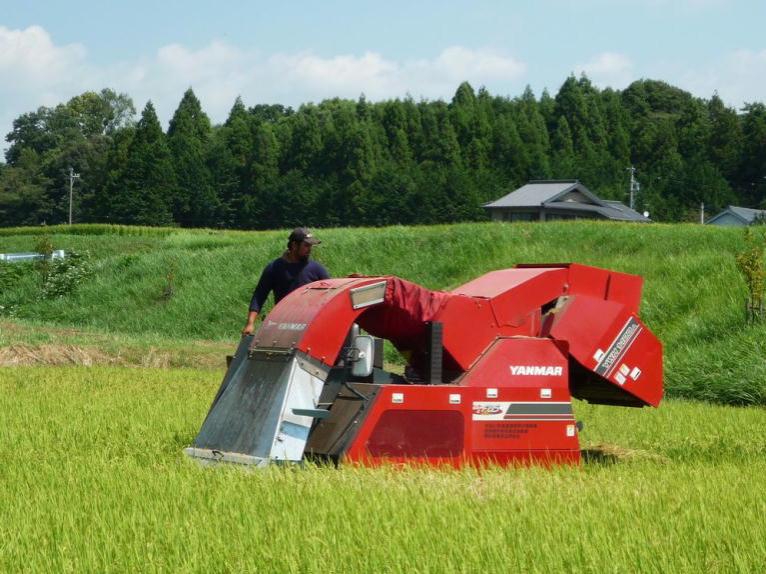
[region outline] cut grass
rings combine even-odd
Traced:
[[[183,369],[21,367],[0,369],[0,395],[2,462],[0,466],[0,571],[186,572],[540,572],[563,571],[608,572],[761,572],[766,566],[766,501],[766,443],[761,436],[766,414],[762,408],[725,407],[667,400],[660,409],[635,410],[576,404],[576,413],[587,424],[581,437],[584,447],[603,454],[578,468],[466,470],[279,468],[256,472],[233,467],[203,468],[180,453],[196,434],[218,384],[219,373]]]
[[[159,368],[179,367],[220,369],[225,363],[225,356],[233,352],[234,346],[226,342],[185,339],[171,339],[163,336],[150,334],[142,336],[107,332],[91,329],[65,328],[37,322],[13,322],[0,320],[0,366],[25,365],[128,365]]]

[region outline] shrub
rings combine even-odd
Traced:
[[[23,275],[28,266],[23,264],[13,264],[4,262],[0,262],[0,293],[11,290],[18,282]]]
[[[92,270],[88,252],[82,254],[71,250],[66,258],[49,261],[47,272],[43,277],[41,296],[45,299],[52,299],[73,293],[81,283],[85,280]]]
[[[764,305],[763,296],[766,279],[766,269],[764,265],[764,243],[762,233],[757,238],[750,228],[745,228],[745,249],[736,255],[737,266],[743,277],[747,286],[749,295],[747,304],[748,316],[749,320],[762,319],[764,312]]]

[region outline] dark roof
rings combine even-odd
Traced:
[[[651,220],[618,201],[600,199],[577,180],[545,180],[543,181],[531,181],[520,188],[494,201],[484,205],[486,209],[507,208],[535,208],[544,207],[551,210],[574,211],[597,213],[609,219],[625,221],[641,221],[646,222]],[[572,191],[578,191],[588,202],[568,201],[557,201]]]
[[[548,204],[546,207],[550,210],[560,210],[598,213],[609,219],[623,221],[637,221],[646,222],[651,221],[646,217],[618,201],[603,201],[608,205],[596,205],[577,203],[564,203],[566,202]]]
[[[766,210],[761,210],[735,206],[731,206],[731,205],[710,219],[705,223],[709,224],[714,223],[716,220],[729,213],[740,219],[743,223],[748,225],[753,223],[756,218],[762,218],[766,217]]]
[[[564,180],[562,181],[532,181],[499,199],[484,205],[485,208],[504,207],[519,207],[540,206],[552,200],[561,195],[578,188],[585,188],[575,180]]]

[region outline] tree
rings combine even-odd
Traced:
[[[190,87],[185,93],[169,124],[167,140],[173,159],[177,188],[174,195],[173,208],[174,221],[186,227],[198,227],[214,225],[219,207],[219,200],[212,185],[212,176],[208,163],[208,157],[211,129],[210,122],[206,114],[202,111],[200,103],[193,91]]]
[[[749,206],[756,206],[762,203],[766,197],[766,106],[762,103],[752,103],[746,105],[744,109],[745,113],[742,120],[743,146],[741,161],[739,170],[738,185],[741,194]]]
[[[151,225],[169,225],[173,223],[172,210],[173,191],[176,187],[175,174],[172,157],[153,105],[150,100],[143,110],[128,150],[125,166],[119,177],[115,179],[110,195],[112,201],[111,220],[120,223]]]
[[[51,211],[51,206],[45,190],[46,181],[40,174],[36,153],[32,150],[22,150],[16,166],[2,166],[0,173],[0,226],[36,225],[45,222]]]
[[[492,165],[511,184],[517,185],[525,182],[530,171],[530,161],[528,156],[527,147],[523,145],[513,118],[510,114],[503,114],[494,123],[494,129],[492,151],[490,156]]]
[[[714,94],[707,105],[710,123],[710,129],[708,151],[709,158],[722,174],[733,183],[736,179],[738,167],[743,150],[743,138],[741,125],[735,110],[726,107],[718,95]]]
[[[556,131],[553,136],[552,141],[553,156],[552,159],[554,177],[562,179],[570,179],[575,175],[576,163],[572,135],[567,119],[562,114],[558,121]]]
[[[23,150],[30,150],[35,152],[39,158],[58,144],[55,134],[48,127],[52,111],[49,107],[39,107],[36,111],[23,114],[13,121],[13,129],[5,138],[10,145],[5,154],[6,162],[11,166],[16,166],[20,160]]]
[[[289,208],[293,201],[289,196],[283,197],[276,193],[276,186],[279,175],[279,147],[271,123],[261,123],[256,128],[253,135],[253,147],[249,165],[249,175],[248,179],[252,187],[249,194],[245,194],[248,200],[242,211],[242,215],[249,221],[249,227],[266,228],[279,227],[282,223],[283,207]]]

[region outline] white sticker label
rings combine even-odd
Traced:
[[[503,420],[506,412],[511,403],[509,402],[473,402],[472,409],[472,420]]]
[[[593,359],[597,362],[599,362],[604,355],[605,354],[603,350],[598,348],[593,356]]]
[[[402,393],[392,393],[392,403],[396,404],[400,404],[404,403],[404,394]]]
[[[626,381],[626,380],[625,376],[621,373],[619,372],[615,374],[615,379],[620,385],[624,385]]]
[[[641,374],[641,370],[637,367],[634,367],[630,374],[630,378],[637,381]]]
[[[622,375],[626,376],[630,373],[630,369],[627,365],[623,363],[620,367],[619,370]]]
[[[552,390],[549,388],[544,388],[540,389],[540,397],[546,399],[548,399],[552,397]]]

